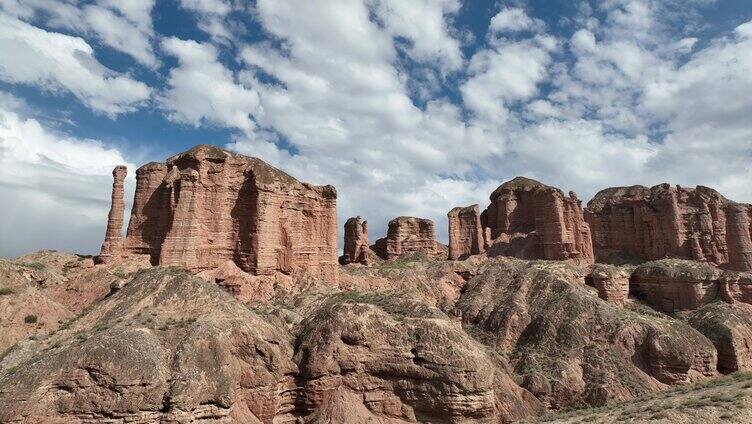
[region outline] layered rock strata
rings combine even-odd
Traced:
[[[687,319],[688,323],[698,330],[714,343],[718,352],[718,371],[725,373],[752,370],[752,305],[741,303],[735,305],[719,302],[714,302],[690,314]]]
[[[259,275],[281,272],[288,274],[305,272],[321,278],[336,278],[337,250],[336,189],[331,186],[316,186],[301,182],[256,158],[233,154],[213,146],[200,145],[184,153],[171,157],[164,163],[148,163],[136,171],[137,186],[127,235],[123,245],[124,254],[148,254],[153,265],[175,265],[198,271],[214,268],[231,259],[243,271]]]
[[[647,302],[656,309],[668,313],[684,310],[694,310],[717,300],[729,303],[739,302],[752,304],[752,276],[746,273],[739,273],[721,270],[709,264],[692,261],[675,259],[664,259],[643,264],[637,267],[630,277],[630,294]]]
[[[408,255],[420,253],[432,258],[444,258],[447,252],[443,246],[436,242],[434,221],[427,219],[403,216],[394,219],[389,222],[388,226],[387,237],[377,240],[372,248],[380,258],[387,260],[396,259]]]
[[[592,230],[594,248],[597,255],[602,258],[614,255],[630,255],[649,260],[668,258],[680,258],[712,263],[719,266],[740,271],[752,271],[752,205],[736,203],[728,200],[712,189],[701,186],[694,188],[673,187],[668,184],[662,184],[650,188],[639,186],[610,188],[599,192],[588,204],[584,215]]]
[[[618,305],[626,303],[629,293],[629,278],[630,274],[625,270],[615,266],[603,264],[596,264],[590,273],[586,277],[586,284],[597,289],[599,298]]]
[[[343,255],[340,260],[341,264],[359,263],[367,266],[371,261],[367,222],[358,217],[349,218],[346,222],[344,228],[344,244]]]
[[[489,253],[493,256],[501,255],[518,257],[528,259],[566,260],[576,264],[592,264],[594,260],[589,226],[584,220],[580,201],[572,191],[567,197],[558,189],[524,177],[518,177],[501,185],[490,196],[491,204],[481,215],[482,226],[490,228],[490,235],[493,240]]]
[[[469,206],[453,208],[448,214],[449,240],[449,250],[448,255],[450,260],[456,260],[465,258],[469,256],[481,253],[485,250],[484,232],[481,223],[479,207],[477,204]]]
[[[122,239],[121,235],[124,216],[124,181],[127,174],[127,168],[124,166],[116,166],[112,172],[113,178],[113,182],[111,200],[111,207],[109,212],[105,237],[100,253],[99,260],[105,263],[110,262],[117,256],[122,253]]]

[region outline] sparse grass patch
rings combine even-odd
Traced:
[[[38,322],[38,318],[37,316],[33,314],[29,314],[24,317],[24,323],[29,324],[34,324]]]
[[[6,295],[10,295],[15,293],[16,292],[12,289],[3,287],[4,288],[0,288],[0,296]]]
[[[43,271],[46,267],[46,265],[40,262],[36,262],[20,263],[18,264],[21,266],[27,268],[33,269],[39,271]]]

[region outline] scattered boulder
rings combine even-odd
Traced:
[[[482,253],[485,249],[484,233],[481,224],[479,207],[477,204],[469,206],[453,208],[448,214],[449,240],[449,250],[448,255],[450,260],[454,260],[463,259],[473,255]]]
[[[258,159],[228,152],[213,146],[199,145],[162,163],[148,163],[136,171],[136,190],[131,217],[123,249],[125,254],[148,254],[153,265],[178,265],[195,272],[214,268],[231,259],[244,271],[259,275],[281,272],[288,274],[305,272],[323,279],[336,279],[337,258],[336,189],[331,186],[315,186],[301,182]]]
[[[739,303],[735,305],[719,302],[714,302],[692,312],[687,318],[687,322],[713,342],[718,352],[718,370],[723,373],[729,373],[739,371],[752,371],[752,305]]]
[[[603,264],[596,264],[585,279],[586,284],[597,289],[599,298],[614,304],[621,305],[627,302],[629,294],[629,279],[630,273],[625,269],[611,265]]]
[[[344,245],[343,254],[340,260],[341,264],[359,263],[365,265],[372,263],[371,252],[369,243],[367,222],[358,217],[349,218],[346,222],[344,228]]]
[[[630,278],[630,294],[635,297],[644,300],[656,309],[668,313],[677,311],[697,309],[709,303],[719,300],[731,303],[737,301],[748,303],[752,301],[749,296],[752,292],[752,277],[748,274],[724,271],[706,263],[677,259],[666,259],[644,263],[635,269]]]
[[[388,227],[387,236],[376,241],[372,248],[379,257],[385,260],[390,260],[414,254],[422,254],[430,258],[446,258],[446,247],[436,242],[434,221],[427,219],[402,216],[394,219],[389,222]]]
[[[561,190],[524,177],[518,177],[498,187],[490,196],[491,204],[481,215],[482,226],[490,228],[492,241],[489,250],[489,256],[509,256],[527,259],[565,260],[580,265],[592,264],[594,260],[589,226],[584,220],[580,201],[572,192],[566,197]]]
[[[639,186],[608,188],[600,192],[588,203],[584,217],[592,229],[594,250],[599,258],[605,258],[616,254],[637,256],[647,260],[670,258],[680,258],[712,263],[718,266],[740,271],[752,271],[752,205],[736,203],[726,199],[715,190],[701,186],[694,188],[673,187],[668,184],[662,184],[650,188]]]

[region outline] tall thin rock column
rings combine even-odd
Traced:
[[[120,254],[122,249],[122,241],[121,234],[124,218],[124,180],[127,174],[127,167],[120,165],[115,167],[112,173],[113,177],[113,181],[111,201],[111,207],[108,216],[108,220],[105,239],[101,247],[100,256],[100,261],[104,263],[110,262]]]

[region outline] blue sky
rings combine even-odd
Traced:
[[[95,253],[104,234],[112,166],[122,163],[130,167],[128,202],[132,196],[134,168],[150,160],[160,160],[199,143],[209,143],[261,158],[305,181],[338,187],[340,221],[357,214],[368,219],[372,240],[383,235],[388,219],[404,214],[435,219],[440,240],[446,240],[446,212],[454,206],[478,203],[485,208],[488,194],[503,181],[522,174],[576,193],[586,202],[601,188],[620,185],[669,183],[715,187],[732,200],[752,202],[752,2],[733,0],[535,0],[523,1],[395,0],[0,0],[0,173],[0,255],[9,256],[44,247]]]

